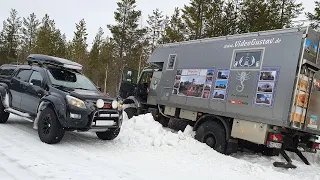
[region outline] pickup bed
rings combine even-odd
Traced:
[[[86,76],[81,73],[82,67],[80,64],[65,59],[49,56],[36,54],[28,57],[28,64],[20,65],[5,64],[0,67],[0,93],[2,102],[0,105],[0,123],[5,123],[8,119],[10,113],[21,116],[30,121],[34,122],[34,128],[38,130],[38,134],[42,142],[52,144],[60,142],[64,135],[65,131],[94,131],[100,139],[107,140],[112,140],[118,136],[122,122],[122,111],[117,99],[101,92]]]

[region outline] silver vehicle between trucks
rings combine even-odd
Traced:
[[[320,100],[319,45],[320,34],[308,27],[300,28],[284,29],[236,35],[160,45],[148,60],[150,67],[144,70],[139,77],[137,71],[128,68],[124,69],[119,93],[123,100],[123,106],[129,117],[139,114],[151,112],[157,121],[176,130],[183,130],[188,125],[192,125],[196,133],[195,138],[222,153],[229,154],[235,152],[240,148],[248,147],[268,155],[282,155],[288,163],[274,162],[275,167],[295,168],[285,151],[295,152],[302,159],[304,163],[309,164],[308,160],[302,155],[301,151],[314,152],[319,148],[318,134],[319,135]]]

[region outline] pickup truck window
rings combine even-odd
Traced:
[[[20,69],[17,75],[15,76],[22,81],[28,82],[30,76],[32,72],[31,70],[27,69]]]
[[[43,77],[41,75],[38,71],[33,71],[33,72],[30,78],[29,83],[32,83],[33,85],[41,87],[43,81]]]
[[[4,66],[6,67],[1,67],[0,72],[0,76],[4,76],[8,77],[11,76],[15,69],[15,67],[9,66]]]
[[[97,90],[96,86],[85,76],[82,74],[67,70],[50,68],[48,71],[48,74],[52,85],[61,86],[68,87],[66,88],[78,89],[93,90]]]

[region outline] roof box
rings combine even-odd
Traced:
[[[30,65],[34,63],[50,65],[58,66],[63,67],[69,69],[78,70],[82,70],[83,66],[81,64],[65,59],[52,56],[45,55],[39,54],[30,54],[27,58],[27,60]]]

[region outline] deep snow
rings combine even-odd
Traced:
[[[15,179],[102,179],[115,180],[119,179],[126,180],[175,180],[179,179],[190,180],[197,179],[201,180],[214,179],[218,180],[231,179],[244,180],[248,179],[261,180],[267,179],[292,180],[297,179],[320,180],[320,158],[318,154],[307,156],[313,165],[305,166],[297,157],[293,157],[298,168],[294,170],[286,170],[272,167],[272,162],[281,160],[280,157],[265,157],[249,153],[240,153],[230,156],[222,155],[193,139],[194,134],[190,126],[183,132],[172,132],[153,120],[151,114],[147,114],[124,121],[119,137],[112,141],[102,141],[97,138],[94,133],[84,133],[68,132],[59,144],[51,145],[42,143],[38,138],[37,131],[32,128],[33,124],[13,115],[6,124],[0,124],[0,179],[8,180]]]

